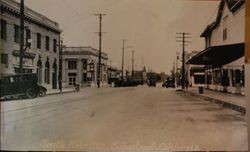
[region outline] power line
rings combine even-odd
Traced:
[[[82,19],[78,21],[80,22],[75,22],[73,25],[74,26],[78,24],[79,24],[84,21],[88,18],[94,14],[95,13],[85,13],[89,15],[84,16],[77,11],[64,0],[60,0],[67,6],[69,6],[69,7],[75,14],[81,18]],[[103,10],[108,7],[115,4],[116,3],[121,1],[114,0],[112,1],[106,5],[99,9],[94,10],[94,11],[91,12],[96,12],[98,10],[98,11]],[[70,28],[72,28],[72,25],[65,27],[63,30],[63,32],[69,29]],[[91,11],[91,9],[88,10]]]

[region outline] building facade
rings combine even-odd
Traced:
[[[205,79],[206,87],[210,89],[220,91],[233,93],[244,94],[244,88],[245,84],[244,77],[244,53],[245,31],[245,0],[221,0],[218,10],[217,16],[215,21],[209,25],[200,36],[205,38],[205,50],[200,52],[188,61],[189,63],[194,64],[198,64],[205,65]]]
[[[80,84],[82,86],[97,86],[99,61],[99,52],[98,50],[91,47],[65,47],[63,50],[62,54],[63,58],[63,75],[62,73],[63,79],[63,85],[66,86],[71,86],[76,84]],[[100,82],[101,86],[107,85],[108,77],[108,68],[107,64],[108,60],[108,56],[107,54],[102,52],[101,63],[101,75]]]
[[[189,86],[191,87],[195,87],[200,86],[205,84],[205,66],[203,65],[197,65],[191,64],[187,64],[186,67],[186,77],[188,81]],[[192,57],[198,53],[200,52],[196,51],[193,51],[191,52],[186,54],[186,61],[187,61],[192,58]]]
[[[26,49],[23,55],[23,73],[37,73],[38,77],[38,82],[42,85],[49,89],[58,89],[58,69],[59,53],[58,44],[60,37],[61,29],[59,28],[59,24],[36,12],[25,6],[24,13],[25,11],[24,32],[24,46]],[[0,0],[1,14],[1,43],[0,47],[1,51],[1,69],[2,75],[8,75],[15,74],[19,73],[19,65],[20,60],[19,56],[20,44],[20,28],[19,3],[13,0]]]

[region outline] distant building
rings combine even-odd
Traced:
[[[99,51],[89,46],[87,47],[65,47],[63,50],[63,82],[65,86],[71,86],[76,84],[80,84],[82,86],[97,86],[98,69],[99,59]],[[108,59],[108,55],[107,54],[102,52],[101,67],[101,77],[100,84],[103,85],[107,85],[108,69],[107,63]]]
[[[245,82],[244,77],[244,54],[245,32],[245,0],[222,0],[220,3],[216,19],[217,20],[207,26],[207,28],[202,32],[201,37],[205,37],[205,50],[200,52],[189,60],[188,63],[191,64],[205,65],[205,78],[206,87],[210,89],[215,90],[233,93],[245,94],[244,93]]]
[[[109,66],[108,69],[108,83],[113,86],[115,85],[113,84],[115,84],[117,80],[121,79],[122,71],[115,67]]]
[[[25,30],[24,34],[25,38],[25,47],[27,48],[24,54],[23,73],[37,73],[38,77],[38,82],[42,85],[49,89],[58,89],[58,75],[59,53],[58,44],[60,36],[61,30],[56,22],[51,20],[44,16],[34,11],[27,7],[25,7],[25,23],[24,21]],[[20,63],[19,54],[20,32],[19,3],[13,0],[0,0],[1,16],[1,42],[0,46],[1,52],[1,71],[3,75],[15,74],[19,73]]]

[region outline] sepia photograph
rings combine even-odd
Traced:
[[[73,151],[96,152],[165,152],[196,151],[247,152],[250,147],[250,103],[250,72],[250,1],[245,0],[72,0],[0,0],[0,29],[1,33],[0,42],[1,61],[0,74],[0,133],[1,137],[0,146],[0,151]]]

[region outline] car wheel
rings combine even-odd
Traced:
[[[33,88],[29,88],[28,90],[27,88],[26,95],[27,97],[31,99],[31,98],[35,98],[37,95],[37,93],[35,89]]]
[[[39,97],[44,97],[46,95],[46,91],[42,89],[40,89],[39,93]]]

